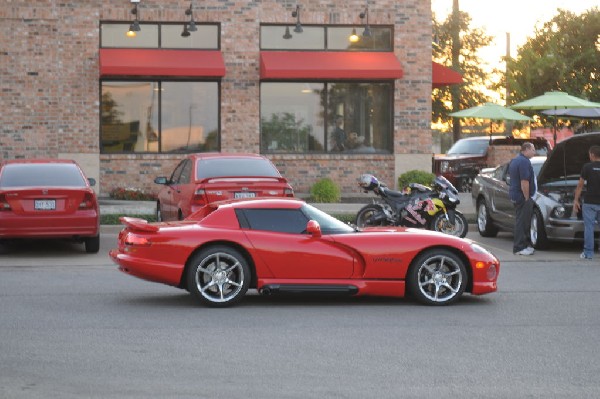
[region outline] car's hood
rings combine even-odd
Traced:
[[[600,145],[600,132],[588,133],[575,135],[562,141],[557,144],[548,157],[541,169],[537,179],[539,184],[543,184],[568,177],[579,176],[583,165],[589,161],[588,152],[589,148],[593,145]]]
[[[437,154],[433,157],[436,161],[441,160],[456,160],[474,158],[481,158],[485,155],[475,154],[450,154],[452,155],[444,154]]]

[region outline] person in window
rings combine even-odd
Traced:
[[[336,126],[332,134],[332,144],[331,151],[338,152],[344,151],[346,148],[346,143],[347,137],[346,133],[342,128],[344,121],[342,115],[337,115],[335,121]]]

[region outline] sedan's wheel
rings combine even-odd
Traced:
[[[418,301],[429,305],[446,305],[458,300],[463,293],[467,284],[467,275],[466,268],[462,260],[456,255],[449,251],[440,249],[426,251],[415,259],[412,263],[409,270],[407,280],[407,288],[410,294]]]
[[[161,207],[160,202],[157,202],[156,213],[156,221],[158,222],[162,222],[163,220],[162,221]]]
[[[492,222],[486,203],[484,199],[480,199],[477,203],[477,225],[479,233],[482,237],[496,237],[498,233],[498,228],[493,226]]]
[[[364,227],[373,226],[383,226],[387,224],[386,218],[381,207],[374,205],[368,205],[359,210],[356,219],[356,226],[360,228]]]
[[[100,244],[100,235],[96,235],[98,236],[85,238],[84,242],[86,253],[97,253],[99,252]]]
[[[232,305],[240,300],[244,296],[248,289],[250,281],[250,270],[245,258],[235,249],[225,246],[217,246],[205,249],[191,259],[187,269],[187,282],[188,290],[192,295],[210,306],[221,307]]]
[[[532,244],[535,249],[542,249],[547,248],[549,243],[546,234],[545,230],[543,217],[540,210],[538,208],[534,208],[534,210],[531,221],[530,230],[530,239]]]
[[[468,232],[468,223],[466,219],[462,213],[455,211],[455,222],[451,223],[447,217],[443,212],[438,212],[433,218],[430,223],[430,230],[431,230],[458,237],[464,238]]]

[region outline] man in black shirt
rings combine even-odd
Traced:
[[[590,147],[588,154],[591,162],[584,164],[575,193],[574,200],[574,211],[578,212],[581,208],[584,222],[584,244],[583,251],[580,256],[583,259],[592,259],[594,251],[594,226],[596,222],[600,223],[600,146],[595,145]],[[580,200],[584,184],[586,187],[586,192],[583,197],[583,205]]]

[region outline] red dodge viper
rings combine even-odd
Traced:
[[[126,227],[119,233],[118,248],[109,253],[122,272],[147,280],[187,289],[198,300],[208,305],[220,307],[231,305],[241,300],[249,288],[256,288],[260,294],[292,293],[335,293],[358,296],[363,295],[402,297],[406,292],[419,301],[431,305],[445,305],[456,301],[465,291],[477,295],[496,291],[500,264],[497,258],[479,245],[471,241],[429,231],[406,228],[375,227],[358,230],[297,199],[250,199],[209,204],[182,221],[162,223],[149,223],[141,219],[124,217],[120,220]]]

